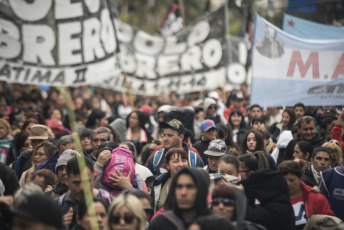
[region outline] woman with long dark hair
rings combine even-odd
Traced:
[[[233,142],[238,144],[239,147],[242,144],[244,137],[248,130],[248,129],[245,122],[243,114],[238,110],[233,110],[230,115],[229,118],[228,122],[231,128],[232,128],[233,138]]]
[[[284,131],[293,129],[292,128],[292,127],[296,120],[296,116],[294,110],[289,109],[285,109],[282,114],[282,119],[280,123],[274,123],[269,129],[269,131],[272,135],[274,139],[278,139],[279,135]]]

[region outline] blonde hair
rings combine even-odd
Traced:
[[[38,165],[34,165],[33,162],[34,156],[38,149],[42,147],[43,148],[46,155],[48,155],[47,156],[49,160],[56,151],[57,151],[57,147],[52,143],[47,141],[44,141],[36,146],[34,150],[32,152],[31,156],[32,166],[28,171],[25,178],[25,183],[32,181],[32,174],[35,170],[37,166]]]
[[[107,228],[108,230],[112,230],[111,225],[111,217],[117,213],[121,207],[126,206],[138,220],[138,224],[136,230],[145,230],[146,218],[142,203],[141,202],[138,198],[133,195],[129,194],[127,195],[121,195],[114,200],[111,205],[108,212]]]
[[[10,135],[12,131],[11,128],[11,127],[7,120],[0,118],[0,125],[4,126],[4,127],[7,131],[7,132],[6,136]]]
[[[337,140],[332,140],[329,142],[327,142],[322,145],[322,147],[324,147],[328,149],[331,153],[331,166],[334,167],[341,165],[343,161],[342,150],[339,143]],[[339,144],[339,146],[337,145]]]

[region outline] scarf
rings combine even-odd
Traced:
[[[311,165],[311,169],[313,176],[317,183],[318,185],[320,183],[321,177],[321,173],[316,171],[312,163]]]

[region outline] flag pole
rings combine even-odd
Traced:
[[[181,14],[183,21],[183,28],[185,28],[186,23],[185,19],[185,15],[184,10],[183,0],[178,0],[178,4],[180,8]]]

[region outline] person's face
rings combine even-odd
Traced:
[[[212,156],[208,155],[208,163],[209,169],[216,172],[218,171],[219,161],[220,157],[216,156]]]
[[[253,133],[249,133],[249,135],[247,137],[247,144],[248,150],[253,151],[255,150],[256,146],[256,141],[255,134]]]
[[[15,215],[12,220],[12,230],[57,230],[57,228],[50,226],[48,226],[42,223],[28,219]]]
[[[178,207],[182,210],[192,210],[194,209],[196,205],[197,193],[197,187],[191,176],[186,174],[183,174],[178,177],[175,190],[175,195]]]
[[[60,166],[57,169],[57,175],[58,181],[63,187],[67,187],[67,183],[66,182],[68,178],[67,177],[67,173],[66,166],[64,165]]]
[[[88,151],[93,149],[93,146],[91,141],[91,137],[85,137],[81,138],[81,144],[82,148],[84,151]]]
[[[92,103],[92,108],[95,109],[101,109],[101,105],[99,100],[97,98],[93,98]]]
[[[307,124],[306,122],[302,122],[299,128],[298,127],[298,131],[300,135],[303,140],[310,141],[314,139],[316,135],[316,129],[315,124],[313,121]]]
[[[177,135],[179,134],[178,131],[175,130],[170,128],[166,128],[165,130],[164,128],[163,134],[164,148],[168,149],[172,148],[176,148],[181,147],[184,135]]]
[[[297,193],[301,188],[300,186],[301,180],[300,178],[294,175],[289,173],[290,174],[285,175],[284,177],[287,183],[289,188],[289,192],[291,196]]]
[[[130,128],[134,128],[139,127],[140,123],[139,122],[139,118],[137,113],[133,112],[129,117],[129,126]]]
[[[229,202],[226,201],[229,199],[225,199],[223,198],[219,197],[213,199],[212,208],[213,211],[217,214],[224,217],[225,218],[230,221],[234,220],[234,210],[235,208],[233,203]]]
[[[129,209],[126,205],[124,205],[120,208],[119,208],[118,212],[110,216],[111,226],[111,230],[134,230],[138,229],[139,221]]]
[[[30,139],[26,139],[26,140],[23,147],[20,148],[19,153],[21,153],[29,149],[32,149],[31,140]]]
[[[54,109],[51,115],[51,117],[56,119],[60,121],[61,121],[62,117],[62,116],[59,110],[55,109]]]
[[[332,132],[331,128],[331,124],[327,124],[326,127],[326,129],[322,129],[322,131],[324,135],[325,136],[331,134],[331,130]]]
[[[233,126],[237,126],[239,127],[241,123],[242,119],[242,117],[240,115],[236,114],[235,114],[231,116],[231,119]]]
[[[174,154],[171,158],[167,165],[166,166],[166,167],[170,173],[172,178],[176,173],[177,172],[183,168],[189,167],[188,166],[188,160],[186,159],[182,159],[180,155],[178,154]]]
[[[234,109],[240,109],[243,105],[243,100],[233,100],[232,103]]]
[[[266,130],[266,126],[265,123],[259,121],[255,121],[252,126],[252,129],[255,130],[261,129],[262,130]]]
[[[105,229],[107,218],[106,210],[104,206],[101,202],[94,202],[94,208],[96,215],[98,226],[99,230],[101,230]],[[77,221],[79,225],[83,227],[83,229],[87,230],[91,230],[90,218],[89,217],[87,212],[81,220],[79,218]]]
[[[104,127],[104,126],[108,125],[108,121],[106,117],[107,116],[103,117],[104,118],[100,119],[99,124],[100,127]]]
[[[30,128],[37,123],[32,122],[30,123],[26,126],[26,127],[24,131],[25,133],[30,134]]]
[[[96,150],[97,150],[100,145],[105,142],[108,141],[108,133],[95,133],[97,134],[93,134],[93,141],[92,139],[93,149]]]
[[[287,127],[289,123],[290,119],[290,117],[288,113],[286,112],[285,111],[282,115],[282,125],[283,127]]]
[[[33,164],[36,166],[42,163],[47,160],[48,160],[48,157],[46,153],[45,152],[43,147],[39,147],[36,151],[36,152],[33,153]]]
[[[295,116],[296,114],[296,119],[298,119],[303,116],[304,116],[305,112],[303,108],[304,107],[298,106],[294,108]]]
[[[158,121],[159,123],[164,121],[164,113],[163,112],[159,112],[158,115]]]
[[[46,186],[46,185],[44,177],[36,176],[35,176],[33,180],[32,181],[32,182],[42,188],[43,192],[45,190]]]
[[[69,143],[65,145],[60,145],[58,150],[60,155],[66,150],[69,149],[75,150],[75,143]]]
[[[216,108],[217,110],[216,105],[217,104],[212,104],[208,107],[207,116],[208,117],[213,117],[216,113]]]
[[[252,120],[253,118],[262,116],[262,112],[260,108],[256,107],[252,108],[252,110],[250,112],[250,116]]]
[[[73,199],[76,199],[74,200],[79,201],[84,200],[85,196],[84,195],[84,189],[82,183],[80,174],[75,174],[71,173],[68,177],[67,182],[68,182],[67,184],[71,192]],[[91,169],[87,168],[87,173],[89,178],[89,182],[91,187],[91,191],[93,188],[93,175],[90,170]]]
[[[220,173],[224,173],[230,175],[237,176],[239,175],[237,170],[233,164],[227,163],[223,161],[222,160],[219,164],[218,168],[218,172]]]
[[[241,179],[245,179],[249,174],[250,172],[246,165],[245,164],[245,163],[240,161],[239,164],[239,172]]]
[[[0,139],[3,139],[7,137],[8,133],[8,131],[6,127],[2,125],[0,125]]]
[[[75,104],[74,102],[75,106],[76,111],[77,110],[81,110],[83,103],[83,99],[79,97],[75,99]]]
[[[329,168],[330,166],[330,157],[328,153],[320,151],[321,152],[315,153],[317,154],[313,157],[315,158],[311,158],[311,163],[313,164],[314,168],[317,172],[320,172],[325,170]]]
[[[145,213],[146,217],[146,221],[149,221],[151,219],[153,212],[152,207],[151,209],[151,205],[148,199],[144,198],[140,198],[142,199],[139,199],[143,206]]]
[[[36,139],[31,139],[31,144],[33,149],[37,148],[35,147],[37,146],[41,143],[45,141],[46,141],[48,140]]]
[[[213,140],[215,137],[216,129],[214,128],[209,129],[208,131],[200,133],[204,136],[204,138],[207,140]]]
[[[304,156],[304,155],[300,149],[297,143],[294,148],[294,151],[293,156],[294,160],[299,159],[303,160],[308,161],[309,155],[309,154],[308,152],[306,156]]]

